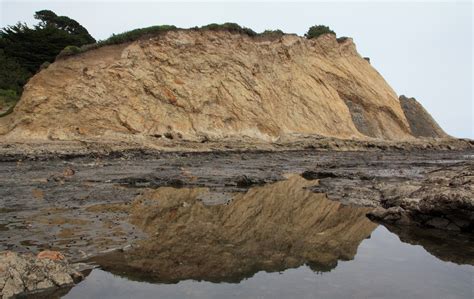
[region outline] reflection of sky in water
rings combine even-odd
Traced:
[[[64,298],[261,298],[422,298],[474,298],[474,267],[469,265],[458,265],[440,260],[428,253],[420,246],[415,246],[400,242],[397,236],[391,233],[383,226],[379,226],[372,234],[371,238],[362,242],[353,261],[340,261],[336,269],[325,273],[316,273],[305,266],[276,273],[259,272],[252,277],[237,284],[200,282],[188,280],[175,284],[154,284],[131,281],[100,270],[95,270],[81,283],[70,291]]]

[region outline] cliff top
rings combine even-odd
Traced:
[[[218,31],[244,35],[259,40],[274,40],[286,35],[295,36],[299,35],[292,33],[286,33],[279,29],[273,30],[266,30],[260,33],[258,33],[251,29],[234,23],[227,22],[222,24],[213,23],[199,27],[184,28],[180,28],[173,25],[158,25],[142,28],[135,29],[118,34],[114,34],[108,38],[92,44],[85,45],[81,47],[69,46],[64,49],[58,56],[59,59],[69,56],[75,55],[105,46],[110,45],[122,44],[144,39],[155,38],[165,34],[169,32],[182,31],[200,32],[207,31]],[[323,25],[311,26],[304,38],[311,39],[317,38],[322,35],[329,34],[336,36],[336,33],[328,27]],[[347,37],[341,37],[336,40],[342,43],[348,39]]]

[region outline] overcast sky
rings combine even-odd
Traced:
[[[212,23],[235,22],[259,32],[268,29],[279,29],[291,33],[304,34],[310,25],[319,24],[329,25],[339,36],[353,37],[360,54],[371,58],[371,63],[384,77],[397,93],[417,98],[447,132],[453,136],[474,138],[473,75],[473,5],[471,1],[458,1],[438,2],[388,1],[302,2],[232,2],[228,1],[214,2],[190,2],[88,1],[60,0],[54,1],[17,1],[0,0],[0,27],[23,21],[34,25],[33,13],[38,10],[49,9],[60,15],[66,15],[78,21],[97,39],[104,39],[113,34],[137,28],[160,24],[172,24],[183,28]]]

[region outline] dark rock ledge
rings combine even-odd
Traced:
[[[349,204],[355,204],[375,207],[375,209],[367,214],[371,220],[398,225],[415,225],[423,227],[429,227],[451,231],[474,232],[474,162],[468,161],[418,173],[409,167],[397,169],[384,168],[378,169],[361,168],[358,170],[350,168],[338,169],[324,169],[316,171],[307,171],[301,175],[308,179],[319,179],[319,185],[311,188],[314,192],[327,193],[329,198]]]

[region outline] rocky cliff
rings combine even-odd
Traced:
[[[0,119],[0,138],[4,140],[88,140],[113,141],[146,141],[157,142],[168,139],[198,141],[229,138],[244,138],[266,142],[306,135],[361,139],[372,137],[389,140],[409,140],[417,136],[427,136],[411,126],[396,94],[369,62],[359,55],[352,40],[348,38],[338,39],[328,34],[311,40],[293,35],[271,38],[255,37],[223,31],[176,30],[155,37],[124,44],[103,47],[57,61],[33,77],[26,86],[22,98],[11,114]]]
[[[412,134],[416,137],[432,137],[439,138],[448,137],[448,136],[435,121],[431,116],[418,101],[414,98],[409,98],[403,95],[401,95],[399,99],[410,127]]]

